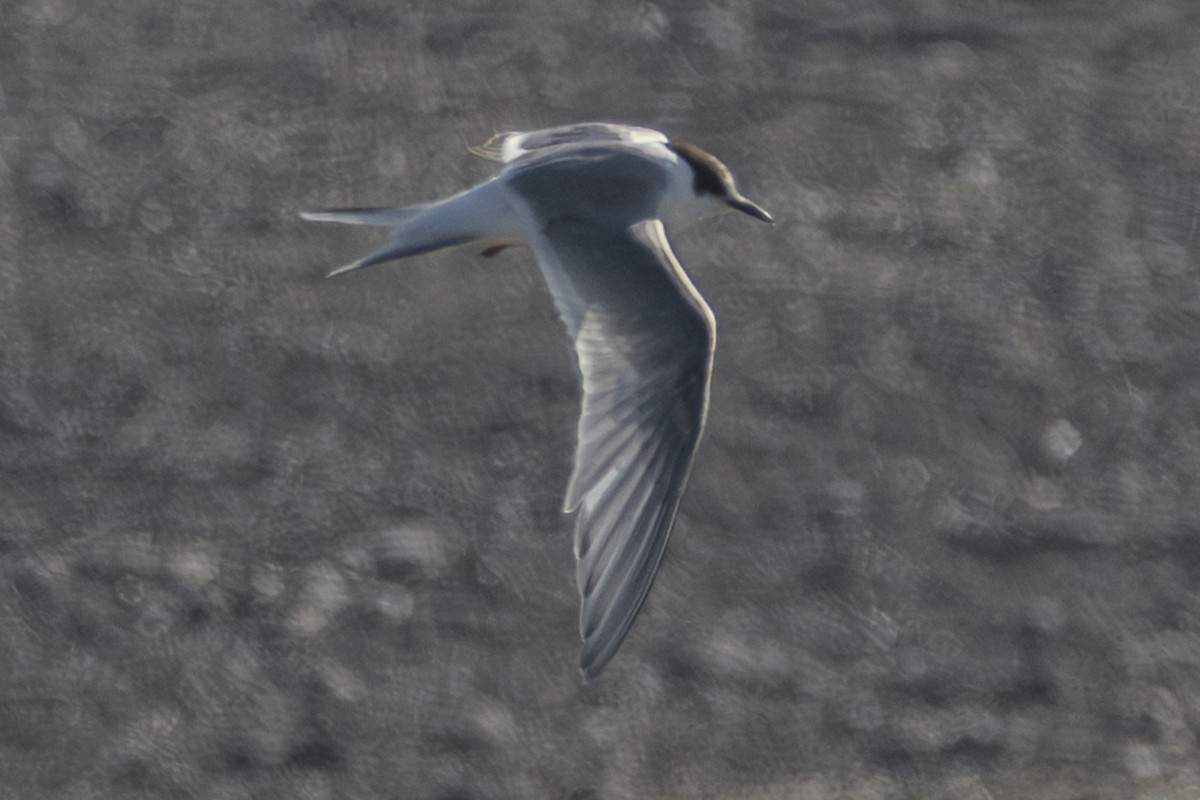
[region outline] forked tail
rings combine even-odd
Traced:
[[[419,217],[425,206],[398,208],[361,208],[327,209],[300,213],[303,219],[311,221],[396,228],[388,244],[378,250],[328,273],[327,278],[406,256],[413,255],[457,243],[457,241],[433,242],[412,238],[403,232],[406,223]]]
[[[302,218],[309,221],[388,227],[395,227],[420,212],[426,206],[415,206],[400,208],[347,208],[325,209],[300,212]]]
[[[403,257],[415,255],[477,240],[508,244],[521,240],[515,216],[498,184],[492,181],[443,201],[425,205],[397,208],[354,208],[321,210],[301,213],[300,217],[311,221],[387,227],[392,229],[392,235],[384,247],[329,273],[330,277]]]

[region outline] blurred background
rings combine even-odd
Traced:
[[[562,798],[935,798],[1190,799],[1200,796],[1200,519],[1195,498],[1200,467],[1200,7],[1188,0],[631,2],[298,0],[250,4],[112,0],[6,0],[0,41],[0,781],[10,798]],[[324,272],[378,245],[379,231],[303,224],[304,207],[419,203],[466,188],[495,169],[465,151],[494,132],[590,120],[646,124],[714,151],[779,222],[773,229],[732,214],[675,237],[676,251],[721,321],[709,426],[664,566],[637,625],[601,679],[581,684],[570,523],[558,513],[570,466],[579,391],[569,347],[528,251],[448,251],[326,282]]]

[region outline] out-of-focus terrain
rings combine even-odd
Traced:
[[[0,781],[18,798],[931,798],[1193,798],[1200,794],[1200,261],[1200,7],[1191,2],[1018,2],[408,3],[356,0],[246,4],[9,0],[0,36]],[[594,119],[644,123],[717,152],[779,223],[772,229],[733,214],[675,238],[676,250],[721,321],[710,424],[664,567],[632,636],[598,682],[580,683],[569,521],[558,513],[571,460],[578,389],[567,343],[528,252],[445,252],[327,282],[322,274],[378,244],[378,232],[307,225],[299,208],[420,202],[449,194],[491,174],[464,149],[494,132]]]

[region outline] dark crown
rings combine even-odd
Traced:
[[[694,176],[693,188],[696,194],[709,194],[719,198],[726,198],[735,194],[733,178],[726,166],[717,158],[703,149],[689,143],[679,142],[666,145],[693,168]]]

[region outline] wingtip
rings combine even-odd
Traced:
[[[599,676],[607,663],[607,660],[598,662],[594,659],[591,659],[585,654],[581,656],[579,668],[582,681],[585,685],[589,684]]]
[[[583,635],[583,643],[580,655],[579,668],[585,684],[597,678],[612,660],[616,654],[623,637],[619,638],[615,642],[608,638],[598,638],[593,630]]]
[[[493,149],[489,149],[486,145],[467,145],[468,152],[480,158],[493,161],[500,160],[500,156],[499,152]]]
[[[503,143],[509,134],[505,133],[495,133],[482,144],[478,145],[467,145],[467,150],[474,155],[487,160],[496,161],[504,161]]]

